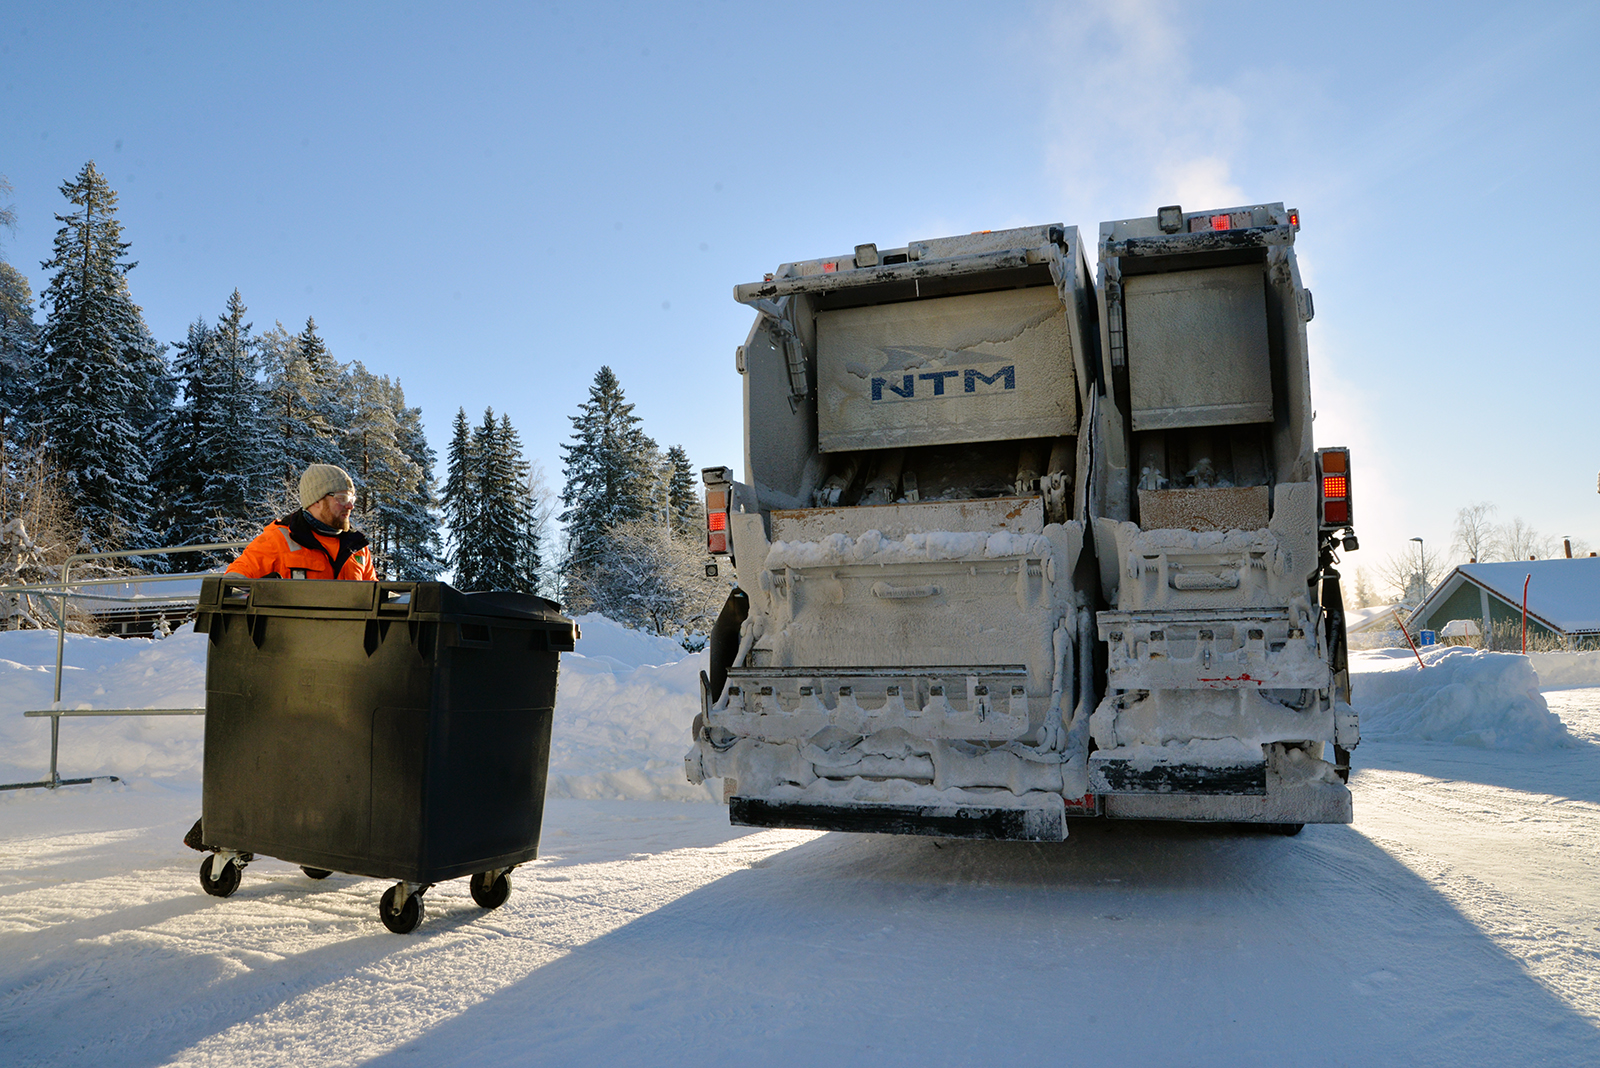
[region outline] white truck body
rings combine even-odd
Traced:
[[[1075,227],[1050,226],[977,234],[790,264],[734,293],[759,313],[737,360],[744,379],[745,481],[707,469],[711,548],[729,555],[740,587],[712,636],[712,663],[685,768],[692,781],[721,778],[735,823],[1052,841],[1065,837],[1069,814],[1292,823],[1349,818],[1348,790],[1321,770],[1321,744],[1334,741],[1327,630],[1306,584],[1320,567],[1316,488],[1309,484],[1309,412],[1278,416],[1306,399],[1303,324],[1250,321],[1251,301],[1300,302],[1291,251],[1282,295],[1275,244],[1227,250],[1210,276],[1131,269],[1133,297],[1121,298],[1122,240],[1145,236],[1136,224],[1113,224],[1101,241],[1102,293],[1098,299]],[[1149,474],[1146,494],[1128,460],[1171,433],[1174,456],[1198,424],[1238,429],[1245,444],[1224,458],[1254,480],[1197,487]],[[1209,322],[1218,343],[1192,360],[1207,372],[1186,388],[1173,336],[1197,336]],[[1214,531],[1188,529],[1200,525],[1231,517],[1242,525]],[[1251,468],[1250,440],[1275,451]],[[1188,323],[1183,332],[1153,328],[1172,318]]]
[[[1351,820],[1347,750],[1356,744],[1355,717],[1341,700],[1343,623],[1327,525],[1320,514],[1319,459],[1314,447],[1305,325],[1313,313],[1293,256],[1297,215],[1276,204],[1103,223],[1100,234],[1098,287],[1106,338],[1103,372],[1109,403],[1095,407],[1096,470],[1091,475],[1094,549],[1106,608],[1097,614],[1097,635],[1106,647],[1105,693],[1091,721],[1090,781],[1109,816],[1246,821],[1284,825]],[[1318,585],[1331,583],[1336,597],[1328,612]]]

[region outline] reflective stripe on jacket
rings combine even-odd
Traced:
[[[315,532],[304,512],[296,512],[267,526],[227,568],[227,572],[251,578],[265,578],[375,580],[376,576],[367,537],[356,531],[347,531],[333,536]],[[335,563],[339,564],[338,573],[333,572]]]

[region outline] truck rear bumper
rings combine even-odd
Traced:
[[[953,838],[1055,842],[1067,838],[1065,807],[1060,797],[1047,797],[1019,806],[956,804],[892,804],[861,802],[837,803],[768,799],[735,795],[729,800],[730,820],[733,825],[852,832],[906,834]]]
[[[1270,823],[1274,824],[1351,823],[1352,795],[1331,764],[1307,754],[1303,749],[1275,744],[1264,746],[1263,762],[1225,761],[1203,764],[1150,760],[1147,754],[1127,757],[1127,749],[1093,753],[1089,765],[1090,787],[1101,799],[1105,815],[1112,818]]]

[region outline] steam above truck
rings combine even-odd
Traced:
[[[1335,549],[1353,549],[1347,451],[1313,449],[1305,325],[1313,310],[1293,260],[1298,214],[1269,204],[1196,214],[1174,208],[1100,227],[1097,285],[1077,228],[1058,225],[982,233],[790,264],[734,292],[757,316],[736,361],[744,383],[744,480],[724,467],[705,469],[709,552],[732,565],[738,582],[716,626],[686,769],[691,781],[721,778],[735,824],[1060,841],[1070,815],[1240,821],[1294,830],[1305,822],[1349,822],[1348,764],[1358,733],[1349,702]]]

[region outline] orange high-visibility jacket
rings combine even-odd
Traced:
[[[314,531],[304,511],[296,511],[289,516],[269,524],[228,568],[226,572],[256,578],[375,580],[376,576],[367,537],[356,531],[347,531],[334,535],[324,535]]]

